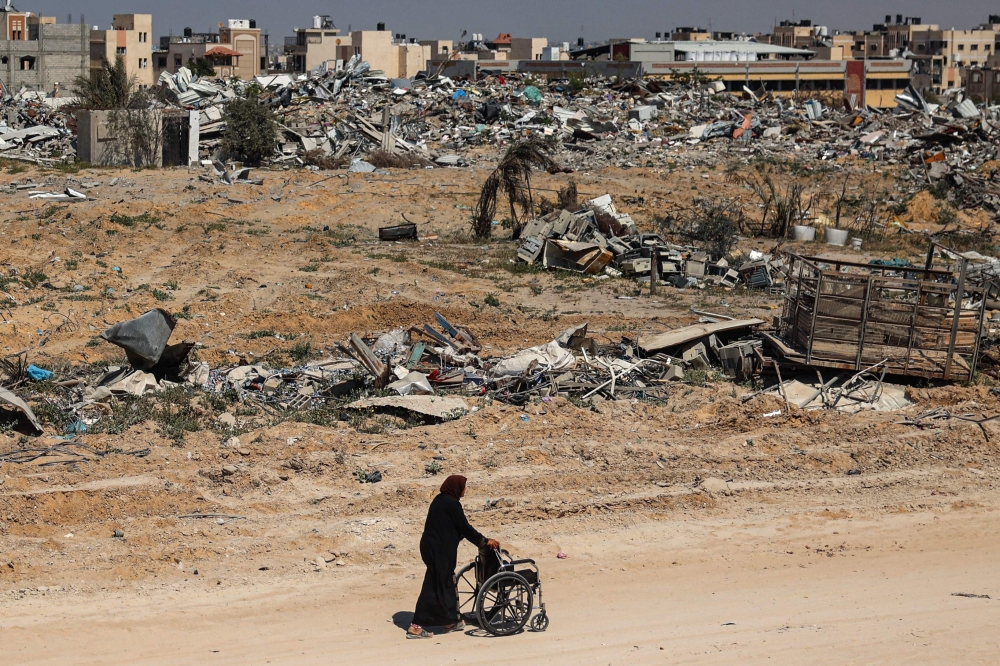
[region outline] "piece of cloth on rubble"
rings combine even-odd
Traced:
[[[575,367],[576,359],[572,352],[560,346],[558,342],[553,341],[545,345],[526,349],[506,359],[501,360],[494,368],[494,375],[499,377],[508,376],[519,376],[525,373],[533,363],[537,361],[536,367],[549,370],[567,370]]]
[[[167,346],[167,342],[177,322],[165,309],[157,308],[134,319],[117,323],[99,334],[103,339],[124,349],[127,357],[132,366],[141,370],[148,370],[158,363]]]
[[[430,384],[426,375],[416,371],[411,371],[402,378],[397,381],[390,383],[387,388],[395,391],[401,395],[429,395],[434,393],[434,389]]]
[[[486,538],[469,524],[460,501],[451,494],[446,494],[442,485],[442,491],[431,503],[420,544],[421,559],[427,567],[412,622],[420,626],[441,626],[460,621],[455,577],[458,546],[464,538],[480,548],[486,544]],[[455,489],[449,486],[450,492]]]

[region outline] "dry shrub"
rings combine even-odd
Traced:
[[[578,210],[578,194],[577,187],[574,181],[571,179],[567,186],[559,190],[558,195],[558,204],[561,209],[573,211]]]
[[[303,154],[303,161],[306,166],[315,166],[322,170],[333,170],[343,168],[347,163],[346,158],[328,155],[321,149],[314,149]]]
[[[427,160],[417,155],[406,153],[397,154],[382,150],[377,150],[370,153],[365,157],[365,160],[377,168],[398,168],[402,169],[411,168],[422,168],[430,164]]]

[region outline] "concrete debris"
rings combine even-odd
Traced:
[[[561,164],[573,169],[597,170],[607,167],[699,167],[723,164],[737,150],[746,157],[807,152],[818,160],[833,161],[848,154],[883,163],[911,165],[911,179],[927,182],[923,165],[928,153],[942,152],[951,172],[971,172],[997,156],[1000,106],[977,104],[958,89],[946,91],[940,104],[929,103],[913,86],[896,96],[897,107],[844,109],[814,100],[791,100],[748,88],[728,94],[717,80],[703,85],[591,74],[579,82],[556,78],[544,81],[524,72],[491,73],[485,70],[473,79],[424,72],[410,79],[390,79],[356,56],[331,68],[322,66],[307,74],[259,76],[252,82],[264,89],[261,98],[278,116],[282,142],[270,165],[312,165],[319,154],[327,164],[351,165],[352,171],[375,169],[368,157],[379,152],[416,157],[413,166],[459,167],[490,159],[485,147],[500,148],[519,138],[534,135],[550,141]],[[0,122],[0,155],[47,165],[75,159],[75,118],[55,99],[23,90],[2,100],[7,114]],[[199,77],[183,66],[176,73],[162,72],[158,82],[171,112],[194,113],[189,122],[200,161],[220,158],[226,107],[250,82]]]
[[[670,243],[653,233],[639,233],[631,216],[617,212],[609,194],[586,202],[575,212],[558,210],[526,224],[521,234],[517,257],[520,261],[540,264],[546,268],[568,270],[588,274],[631,278],[649,285],[655,264],[657,283],[682,288],[702,288],[710,286],[732,289],[741,281],[749,288],[770,289],[782,280],[783,260],[752,252],[737,271],[730,268],[730,260],[740,260],[740,255],[713,258],[697,247]]]
[[[460,397],[448,396],[440,397],[416,395],[403,395],[398,397],[387,397],[363,399],[349,404],[349,408],[355,410],[386,411],[399,411],[413,413],[440,421],[447,421],[454,420],[467,414],[469,410],[464,400]]]

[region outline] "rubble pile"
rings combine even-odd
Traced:
[[[830,107],[816,100],[795,100],[745,88],[741,94],[727,93],[722,82],[669,82],[650,79],[622,80],[598,77],[544,81],[524,74],[485,75],[473,82],[427,73],[408,79],[391,79],[356,56],[333,71],[321,67],[307,74],[258,76],[253,82],[199,78],[185,67],[162,74],[158,82],[168,106],[198,111],[201,160],[219,159],[225,105],[252,84],[262,89],[261,99],[276,111],[283,138],[273,164],[304,165],[318,154],[339,165],[377,151],[418,157],[414,163],[452,167],[493,159],[495,149],[525,136],[543,136],[568,168],[707,166],[729,160],[733,153],[793,156],[805,160],[831,160],[850,155],[874,161],[908,165],[912,185],[919,188],[945,181],[956,188],[959,207],[983,206],[1000,211],[1000,189],[994,185],[996,170],[987,175],[973,173],[998,156],[994,139],[1000,138],[1000,106],[977,105],[954,89],[940,104],[930,103],[912,88],[897,97],[897,109]],[[75,121],[63,108],[73,100],[23,90],[2,100],[5,112],[0,121],[0,155],[42,163],[73,158]]]
[[[517,256],[519,260],[551,269],[568,270],[596,276],[598,280],[612,277],[627,277],[648,285],[655,279],[659,284],[685,288],[701,288],[708,286],[730,289],[742,283],[751,288],[770,290],[779,286],[785,261],[753,250],[748,256],[712,257],[698,247],[669,243],[654,233],[639,233],[631,216],[617,212],[609,194],[586,202],[579,211],[558,210],[528,223],[522,231]],[[730,261],[739,258],[738,269],[731,268]]]
[[[2,360],[3,381],[13,388],[32,382],[52,382],[60,397],[47,394],[41,401],[60,411],[66,438],[101,428],[101,421],[112,416],[116,401],[184,387],[193,395],[203,391],[255,405],[271,416],[322,409],[343,420],[353,413],[387,412],[439,423],[468,414],[467,397],[523,405],[531,399],[548,400],[557,396],[582,400],[667,399],[670,383],[685,379],[685,373],[715,368],[740,379],[762,369],[761,343],[751,333],[763,320],[730,320],[706,313],[702,323],[641,339],[602,344],[587,334],[587,323],[570,328],[548,343],[501,356],[490,356],[469,328],[454,325],[438,312],[433,324],[365,336],[354,335],[339,347],[340,356],[281,368],[270,367],[265,357],[218,369],[188,357],[196,345],[189,341],[169,343],[176,321],[166,310],[154,309],[136,318],[117,323],[100,334],[103,339],[123,349],[129,364],[119,366],[66,368],[58,373],[28,364],[25,357]],[[0,389],[0,403],[21,413],[35,433],[44,429],[29,405],[8,389]],[[228,412],[218,417],[221,426],[236,429],[237,418]],[[196,398],[185,398],[193,415],[199,413]]]
[[[49,166],[76,157],[76,148],[73,139],[76,128],[75,118],[60,110],[62,99],[52,98],[43,93],[28,91],[23,88],[15,94],[8,93],[0,104],[0,157]]]
[[[480,149],[501,146],[528,135],[546,137],[564,166],[581,169],[645,166],[709,165],[728,160],[731,152],[774,154],[824,161],[852,155],[871,160],[912,166],[910,177],[922,186],[959,173],[972,172],[997,156],[993,141],[1000,129],[1000,106],[977,106],[957,92],[944,105],[929,104],[912,88],[898,98],[897,109],[827,107],[817,100],[798,101],[746,89],[741,97],[725,92],[722,82],[688,83],[592,77],[582,81],[545,81],[514,73],[466,81],[430,74],[408,79],[390,79],[355,56],[338,71],[319,70],[303,75],[273,75],[256,77],[266,102],[275,108],[285,140],[273,162],[303,165],[305,154],[317,151],[333,159],[359,158],[370,152],[412,153],[440,166],[474,164],[493,155]],[[177,74],[163,73],[160,81],[183,107],[200,109],[202,159],[216,159],[224,104],[246,83],[199,80],[183,67]],[[982,179],[971,178],[983,190]]]

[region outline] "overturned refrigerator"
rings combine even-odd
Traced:
[[[958,271],[911,267],[893,267],[789,255],[789,268],[782,314],[773,332],[764,336],[777,355],[787,363],[859,371],[879,365],[887,374],[959,381],[972,379],[978,360],[987,300],[996,298],[997,282],[974,285],[966,279],[967,261],[960,262]]]

